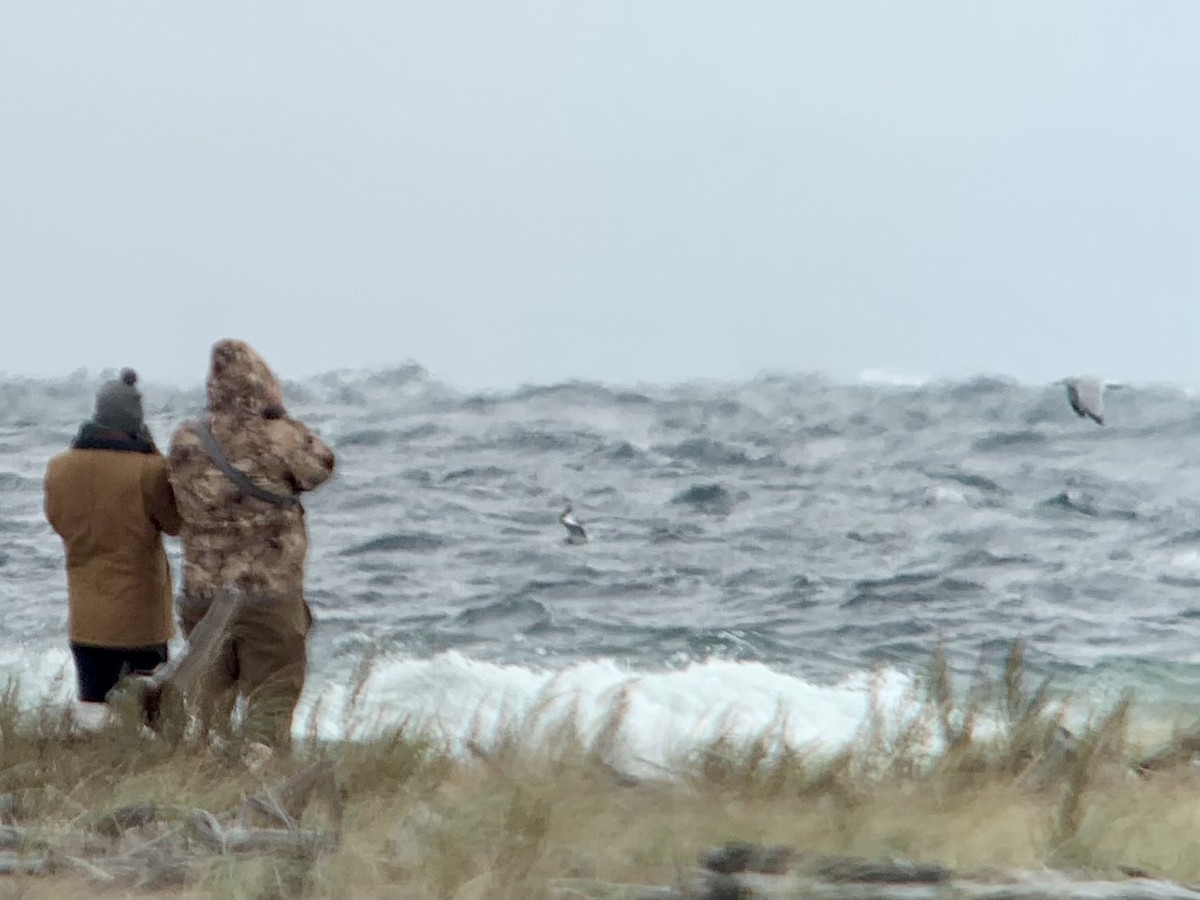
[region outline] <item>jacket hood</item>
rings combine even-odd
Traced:
[[[277,378],[259,354],[245,342],[233,339],[227,339],[216,342],[212,349],[210,370],[207,382],[207,409],[209,413],[254,416],[261,416],[270,409],[279,409],[282,405],[282,390]]]

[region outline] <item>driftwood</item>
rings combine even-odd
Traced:
[[[332,763],[323,759],[282,782],[247,798],[237,810],[243,823],[250,824],[255,821],[265,819],[290,829],[296,827],[296,820],[317,792],[324,795],[336,828],[340,829],[343,816],[343,806]]]
[[[23,874],[45,874],[51,871],[51,866],[46,855],[42,854],[25,855],[8,853],[1,853],[0,858],[0,875]]]
[[[65,869],[71,869],[101,883],[111,883],[117,880],[117,876],[96,864],[85,859],[77,857],[58,854],[49,854],[47,860],[51,871],[57,871]]]
[[[187,818],[193,834],[210,847],[222,853],[273,853],[280,852],[316,854],[333,850],[336,842],[329,833],[297,826],[289,829],[249,828],[242,826],[223,826],[215,817],[203,810],[196,810]]]
[[[1200,892],[1166,881],[1143,877],[1114,881],[1052,871],[991,874],[958,873],[940,865],[898,860],[871,860],[854,857],[802,854],[784,846],[765,847],[736,841],[702,853],[700,870],[686,877],[675,888],[621,891],[611,884],[603,894],[641,900],[792,900],[801,896],[807,900],[941,900],[950,896],[959,900],[1200,900]],[[555,897],[584,896],[584,885],[559,883]],[[594,886],[588,896],[599,896]]]
[[[218,815],[205,810],[146,802],[129,804],[96,816],[81,830],[59,833],[28,826],[0,825],[0,875],[46,875],[69,871],[100,883],[125,882],[143,888],[177,886],[188,882],[215,856],[252,854],[311,861],[334,850],[339,842],[341,802],[330,803],[336,830],[330,831],[299,825],[299,818],[319,790],[335,801],[341,796],[330,762],[320,761]],[[247,822],[252,815],[265,815],[284,827],[255,827]]]
[[[723,877],[725,881],[705,883],[701,890],[689,896],[704,900],[793,900],[799,896],[810,900],[940,900],[950,897],[960,900],[1198,900],[1200,893],[1169,882],[1141,879],[1118,881],[1073,879],[1049,873],[1030,874],[1007,881],[993,882],[962,877],[935,884],[856,882],[823,882],[819,880],[750,874]]]
[[[157,804],[147,801],[124,806],[103,814],[92,823],[91,828],[99,834],[116,839],[125,831],[147,825],[159,818],[160,810]]]

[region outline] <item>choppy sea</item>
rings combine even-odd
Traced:
[[[315,428],[338,453],[337,476],[307,499],[311,546],[306,580],[317,623],[311,638],[311,673],[296,729],[315,717],[322,733],[364,730],[415,716],[455,739],[537,711],[574,712],[584,728],[595,727],[619,696],[627,705],[623,739],[636,758],[664,761],[722,728],[753,734],[776,723],[795,741],[834,744],[850,739],[873,703],[910,697],[939,644],[963,684],[981,662],[997,671],[1014,640],[1024,641],[1030,676],[1045,677],[1082,707],[1106,704],[1128,688],[1149,722],[1189,721],[1200,714],[1200,399],[1176,386],[1128,385],[1107,395],[1104,428],[1073,415],[1060,385],[1026,385],[1004,377],[908,384],[881,376],[843,384],[808,375],[780,375],[741,382],[622,386],[575,382],[484,393],[456,391],[414,364],[387,370],[337,372],[285,384],[290,410]],[[0,676],[17,676],[27,698],[71,690],[61,542],[42,518],[42,476],[48,458],[68,445],[105,373],[78,373],[59,380],[0,378]],[[163,448],[178,423],[203,409],[203,389],[143,385],[149,425]],[[591,539],[569,546],[557,516],[569,500]],[[351,722],[342,706],[364,659],[371,671]],[[178,544],[167,544],[178,580]]]

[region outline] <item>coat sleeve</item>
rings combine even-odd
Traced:
[[[167,462],[160,454],[153,454],[142,474],[142,490],[144,506],[150,518],[163,533],[174,536],[180,533],[181,521],[172,487],[169,480]]]
[[[299,491],[310,491],[326,481],[334,472],[335,458],[332,450],[302,423],[289,417],[279,420],[279,424],[287,428],[289,432],[288,439],[281,444],[285,447],[285,461],[288,471],[288,477],[295,489]]]
[[[44,495],[43,508],[46,519],[54,530],[61,535],[59,524],[59,505],[54,484],[55,479],[54,475],[55,467],[52,463],[48,466],[44,481]]]

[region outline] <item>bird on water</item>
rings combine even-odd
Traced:
[[[587,535],[582,525],[574,518],[572,506],[569,502],[566,507],[559,517],[559,520],[567,530],[568,535],[565,541],[569,544],[582,544],[587,542]]]

